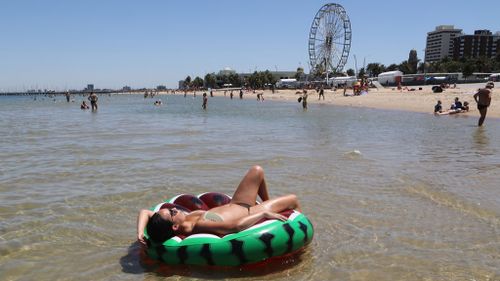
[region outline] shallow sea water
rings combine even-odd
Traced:
[[[0,273],[3,280],[157,280],[167,277],[175,280],[240,278],[251,280],[446,280],[500,280],[500,121],[488,118],[483,128],[476,128],[477,117],[446,116],[311,104],[305,112],[297,102],[257,102],[254,96],[246,96],[244,100],[219,97],[209,98],[208,111],[201,110],[201,96],[162,95],[163,106],[153,107],[153,99],[145,99],[139,95],[100,95],[98,112],[80,111],[79,104],[84,98],[77,95],[73,104],[60,97],[0,96]],[[290,259],[256,268],[217,270],[202,268],[171,268],[145,258],[135,242],[135,223],[137,212],[179,193],[232,192],[247,169],[256,163],[265,169],[271,196],[296,192],[315,228],[315,238],[301,254]]]

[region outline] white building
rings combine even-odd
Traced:
[[[280,80],[276,82],[275,86],[277,87],[275,88],[297,88],[297,86],[298,84],[296,79],[280,79]]]
[[[218,74],[221,76],[228,76],[234,74],[236,74],[236,71],[228,67],[226,67],[222,70],[220,70]]]
[[[327,84],[333,87],[340,87],[345,85],[348,87],[352,87],[358,80],[356,76],[348,76],[344,77],[335,77],[329,78]]]
[[[427,37],[425,53],[425,62],[430,62],[428,63],[439,61],[446,57],[452,58],[454,49],[453,43],[455,37],[462,35],[462,29],[455,29],[453,25],[441,25],[436,27],[435,31],[428,32]]]
[[[403,72],[399,71],[391,71],[387,72],[384,72],[379,74],[377,78],[377,80],[380,84],[385,85],[393,85],[398,83],[402,81]]]

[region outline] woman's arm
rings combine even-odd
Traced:
[[[283,221],[285,221],[287,218],[279,214],[268,211],[263,211],[261,212],[247,216],[239,220],[219,222],[215,222],[211,221],[201,220],[196,223],[193,230],[193,233],[211,233],[219,235],[224,235],[241,231],[250,227],[257,223],[259,221],[265,218],[272,219],[277,219]]]
[[[236,231],[240,231],[248,228],[254,225],[259,221],[265,218],[270,219],[277,219],[283,221],[287,220],[287,218],[280,214],[268,211],[263,211],[252,215],[250,215],[239,220],[236,225]]]
[[[144,209],[139,212],[137,219],[137,239],[142,245],[146,245],[146,243],[144,239],[144,229],[146,226],[151,216],[153,216],[154,212],[146,209]]]

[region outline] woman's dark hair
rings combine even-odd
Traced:
[[[162,243],[167,240],[174,236],[174,232],[172,228],[173,224],[172,222],[164,219],[157,213],[154,213],[150,218],[146,227],[147,233],[152,241],[156,243]]]

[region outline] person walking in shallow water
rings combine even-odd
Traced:
[[[318,100],[321,100],[321,96],[322,97],[324,101],[325,99],[324,92],[324,88],[322,85],[319,91],[319,96]]]
[[[494,87],[494,83],[492,82],[488,82],[485,87],[485,88],[479,90],[473,97],[477,104],[477,107],[480,113],[480,117],[478,122],[478,126],[482,126],[486,117],[487,112],[487,108],[490,106],[491,100],[492,90]]]
[[[298,98],[298,102],[302,102],[303,109],[306,110],[307,108],[307,101],[308,95],[307,90],[304,89],[302,92],[299,91],[295,93],[298,94],[302,94],[302,96]]]
[[[88,98],[88,99],[91,103],[92,112],[93,111],[97,111],[98,107],[97,105],[98,97],[94,92],[91,92],[91,93]]]
[[[208,100],[207,95],[205,92],[203,95],[203,102],[202,107],[205,111],[207,108],[207,104]]]
[[[302,103],[303,109],[307,109],[307,102],[308,94],[307,90],[303,90],[302,101]]]

